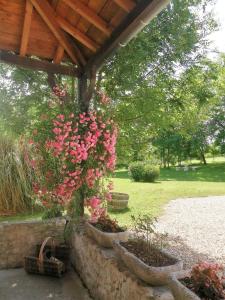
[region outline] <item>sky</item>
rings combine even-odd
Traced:
[[[213,10],[214,10],[215,17],[218,22],[220,26],[218,31],[213,33],[210,35],[210,39],[212,42],[212,47],[217,49],[217,50],[221,52],[225,52],[225,0],[217,0],[215,6]]]

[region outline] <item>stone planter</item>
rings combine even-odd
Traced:
[[[122,260],[129,269],[138,277],[145,282],[154,286],[163,285],[167,284],[170,274],[177,271],[182,270],[183,266],[183,262],[182,261],[175,258],[166,252],[165,251],[161,251],[164,255],[174,260],[176,262],[172,265],[163,267],[157,267],[149,266],[142,261],[124,247],[121,245],[119,241],[114,241],[113,243],[113,247],[117,254]]]
[[[190,276],[190,271],[183,271],[179,272],[178,272],[171,274],[171,276],[169,280],[168,285],[175,299],[176,300],[201,300],[198,296],[189,289],[178,280]]]
[[[108,201],[108,207],[109,209],[118,210],[122,210],[128,207],[128,205],[129,195],[124,193],[113,192],[111,193],[112,197],[111,201]]]
[[[113,246],[113,241],[116,240],[122,241],[124,242],[128,241],[129,236],[129,232],[127,231],[115,233],[110,233],[99,230],[87,221],[85,224],[85,227],[87,235],[95,240],[100,246],[108,248],[112,248]]]

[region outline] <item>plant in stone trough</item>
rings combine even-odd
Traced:
[[[127,267],[141,279],[146,282],[152,285],[162,285],[166,284],[171,273],[172,272],[180,271],[183,267],[183,263],[165,251],[163,248],[166,242],[167,234],[161,234],[157,232],[155,224],[157,219],[149,215],[140,215],[136,217],[132,216],[133,224],[133,236],[128,241],[122,242],[114,241],[113,246],[116,252],[123,261]]]
[[[111,219],[109,215],[102,214],[98,219],[96,223],[94,223],[94,226],[98,229],[105,232],[115,233],[118,232],[122,232],[126,229],[124,228],[123,228],[118,225],[118,221],[114,219],[114,220]]]
[[[223,284],[224,277],[222,275],[223,267],[217,264],[213,263],[202,262],[197,264],[192,268],[190,277],[182,280],[185,285],[194,292],[202,299],[211,300],[218,300],[225,299],[225,292]]]
[[[157,218],[153,217],[150,215],[140,215],[136,217],[131,215],[133,226],[133,239],[128,242],[126,246],[127,247],[134,251],[137,256],[145,262],[153,265],[158,266],[168,263],[166,258],[162,254],[159,250],[162,250],[166,243],[167,234],[161,234],[156,231],[156,226]]]

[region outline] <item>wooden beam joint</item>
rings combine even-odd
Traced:
[[[78,79],[78,96],[79,104],[81,112],[87,112],[89,108],[90,101],[93,95],[95,89],[96,79],[96,70],[97,69],[93,68],[87,73],[83,73],[81,77],[79,78]],[[88,83],[89,80],[89,85]]]

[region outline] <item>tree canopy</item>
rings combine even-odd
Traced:
[[[219,147],[224,147],[224,91],[225,59],[222,55],[219,62],[212,62],[205,58],[208,50],[208,34],[217,29],[211,10],[214,0],[172,0],[169,6],[164,10],[134,39],[113,56],[98,73],[97,87],[105,90],[112,99],[112,112],[120,128],[119,140],[117,150],[120,161],[136,160],[157,151],[159,158],[165,151],[164,160],[167,156],[167,163],[184,159],[191,155],[203,155],[209,144],[215,142]],[[41,115],[48,109],[51,102],[51,93],[52,81],[44,72],[35,72],[0,64],[0,131],[7,133],[12,132],[17,136],[31,130],[39,121]],[[77,83],[73,78],[57,76],[54,83],[67,87],[69,96],[67,106],[76,113],[77,109],[76,95]]]

